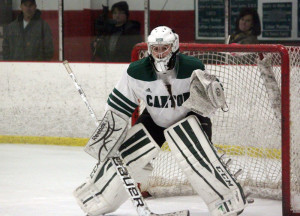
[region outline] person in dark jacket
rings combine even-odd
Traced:
[[[3,60],[30,61],[48,61],[52,59],[54,52],[52,36],[51,30],[49,26],[41,17],[41,11],[37,9],[37,6],[35,0],[21,0],[21,12],[15,21],[14,21],[7,26],[4,31],[3,50]]]
[[[112,15],[112,19],[108,19],[108,8],[104,7],[103,13],[95,23],[96,39],[92,43],[93,61],[114,62],[130,62],[131,58],[131,51],[135,44],[143,41],[140,34],[140,23],[136,21],[128,20],[129,16],[129,8],[127,2],[122,1],[114,4],[111,9]]]
[[[229,43],[248,44],[258,44],[259,42],[257,38],[257,36],[261,34],[261,28],[259,16],[256,10],[252,8],[242,8],[240,11],[238,19],[236,21],[235,33],[230,36],[230,38]]]

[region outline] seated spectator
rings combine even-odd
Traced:
[[[142,41],[140,33],[140,23],[136,21],[128,20],[129,16],[129,8],[127,2],[121,1],[113,5],[111,9],[112,15],[112,19],[108,19],[108,8],[106,7],[103,8],[103,13],[95,23],[96,37],[92,44],[93,61],[114,62],[130,62],[131,58],[131,52],[134,45]]]
[[[248,44],[255,44],[259,43],[257,37],[257,36],[261,34],[261,29],[260,20],[258,14],[256,10],[251,8],[242,8],[240,12],[238,19],[236,21],[235,33],[230,36],[230,38],[229,43]]]
[[[19,15],[16,20],[12,22],[6,27],[4,31],[3,50],[3,59],[6,60],[29,61],[47,61],[52,59],[54,52],[52,37],[52,34],[49,26],[41,17],[41,11],[37,9],[37,6],[35,0],[22,0],[20,6],[22,11]]]

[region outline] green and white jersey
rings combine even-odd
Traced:
[[[204,70],[204,65],[199,59],[189,56],[179,53],[175,68],[176,74],[173,78],[169,79],[169,83],[171,87],[171,96],[164,81],[158,78],[156,73],[150,61],[149,57],[139,60],[130,64],[128,68],[109,96],[107,103],[106,109],[109,109],[117,113],[125,119],[129,119],[139,103],[139,100],[143,100],[148,111],[155,123],[160,126],[166,128],[170,126],[185,117],[190,110],[182,106],[183,102],[187,100],[190,94],[189,92],[190,86],[190,77],[193,71],[197,69]]]

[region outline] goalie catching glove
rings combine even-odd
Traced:
[[[193,71],[191,78],[190,85],[190,96],[187,101],[185,101],[182,105],[201,115],[208,117],[215,113],[218,108],[222,108],[223,110],[227,109],[227,106],[223,89],[222,85],[214,75],[210,75],[204,71],[198,69]]]

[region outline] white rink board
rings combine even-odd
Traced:
[[[0,120],[0,135],[44,136],[57,137],[79,137],[86,138],[90,136],[95,128],[94,122],[75,87],[73,82],[62,63],[22,63],[2,62],[0,74],[0,95],[1,99],[0,108],[1,113]],[[112,64],[90,63],[71,63],[70,65],[98,118],[102,117],[106,101],[109,94],[120,78],[122,73],[128,66],[128,64]],[[242,95],[225,95],[230,101],[245,97]],[[218,71],[220,66],[208,65],[207,66],[211,72]],[[227,66],[232,75],[237,72],[235,68],[231,66]],[[231,87],[227,83],[223,83],[229,91]],[[246,72],[249,66],[245,66],[243,72]],[[242,85],[241,88],[246,87]]]
[[[1,100],[0,105],[0,135],[50,136],[63,137],[89,137],[95,128],[94,120],[90,116],[86,107],[75,87],[73,82],[62,63],[21,63],[1,62],[0,78],[0,96]],[[119,79],[122,73],[128,66],[128,64],[75,63],[70,65],[79,83],[85,92],[92,107],[96,113],[98,118],[101,118],[104,110],[106,100],[110,92]]]

